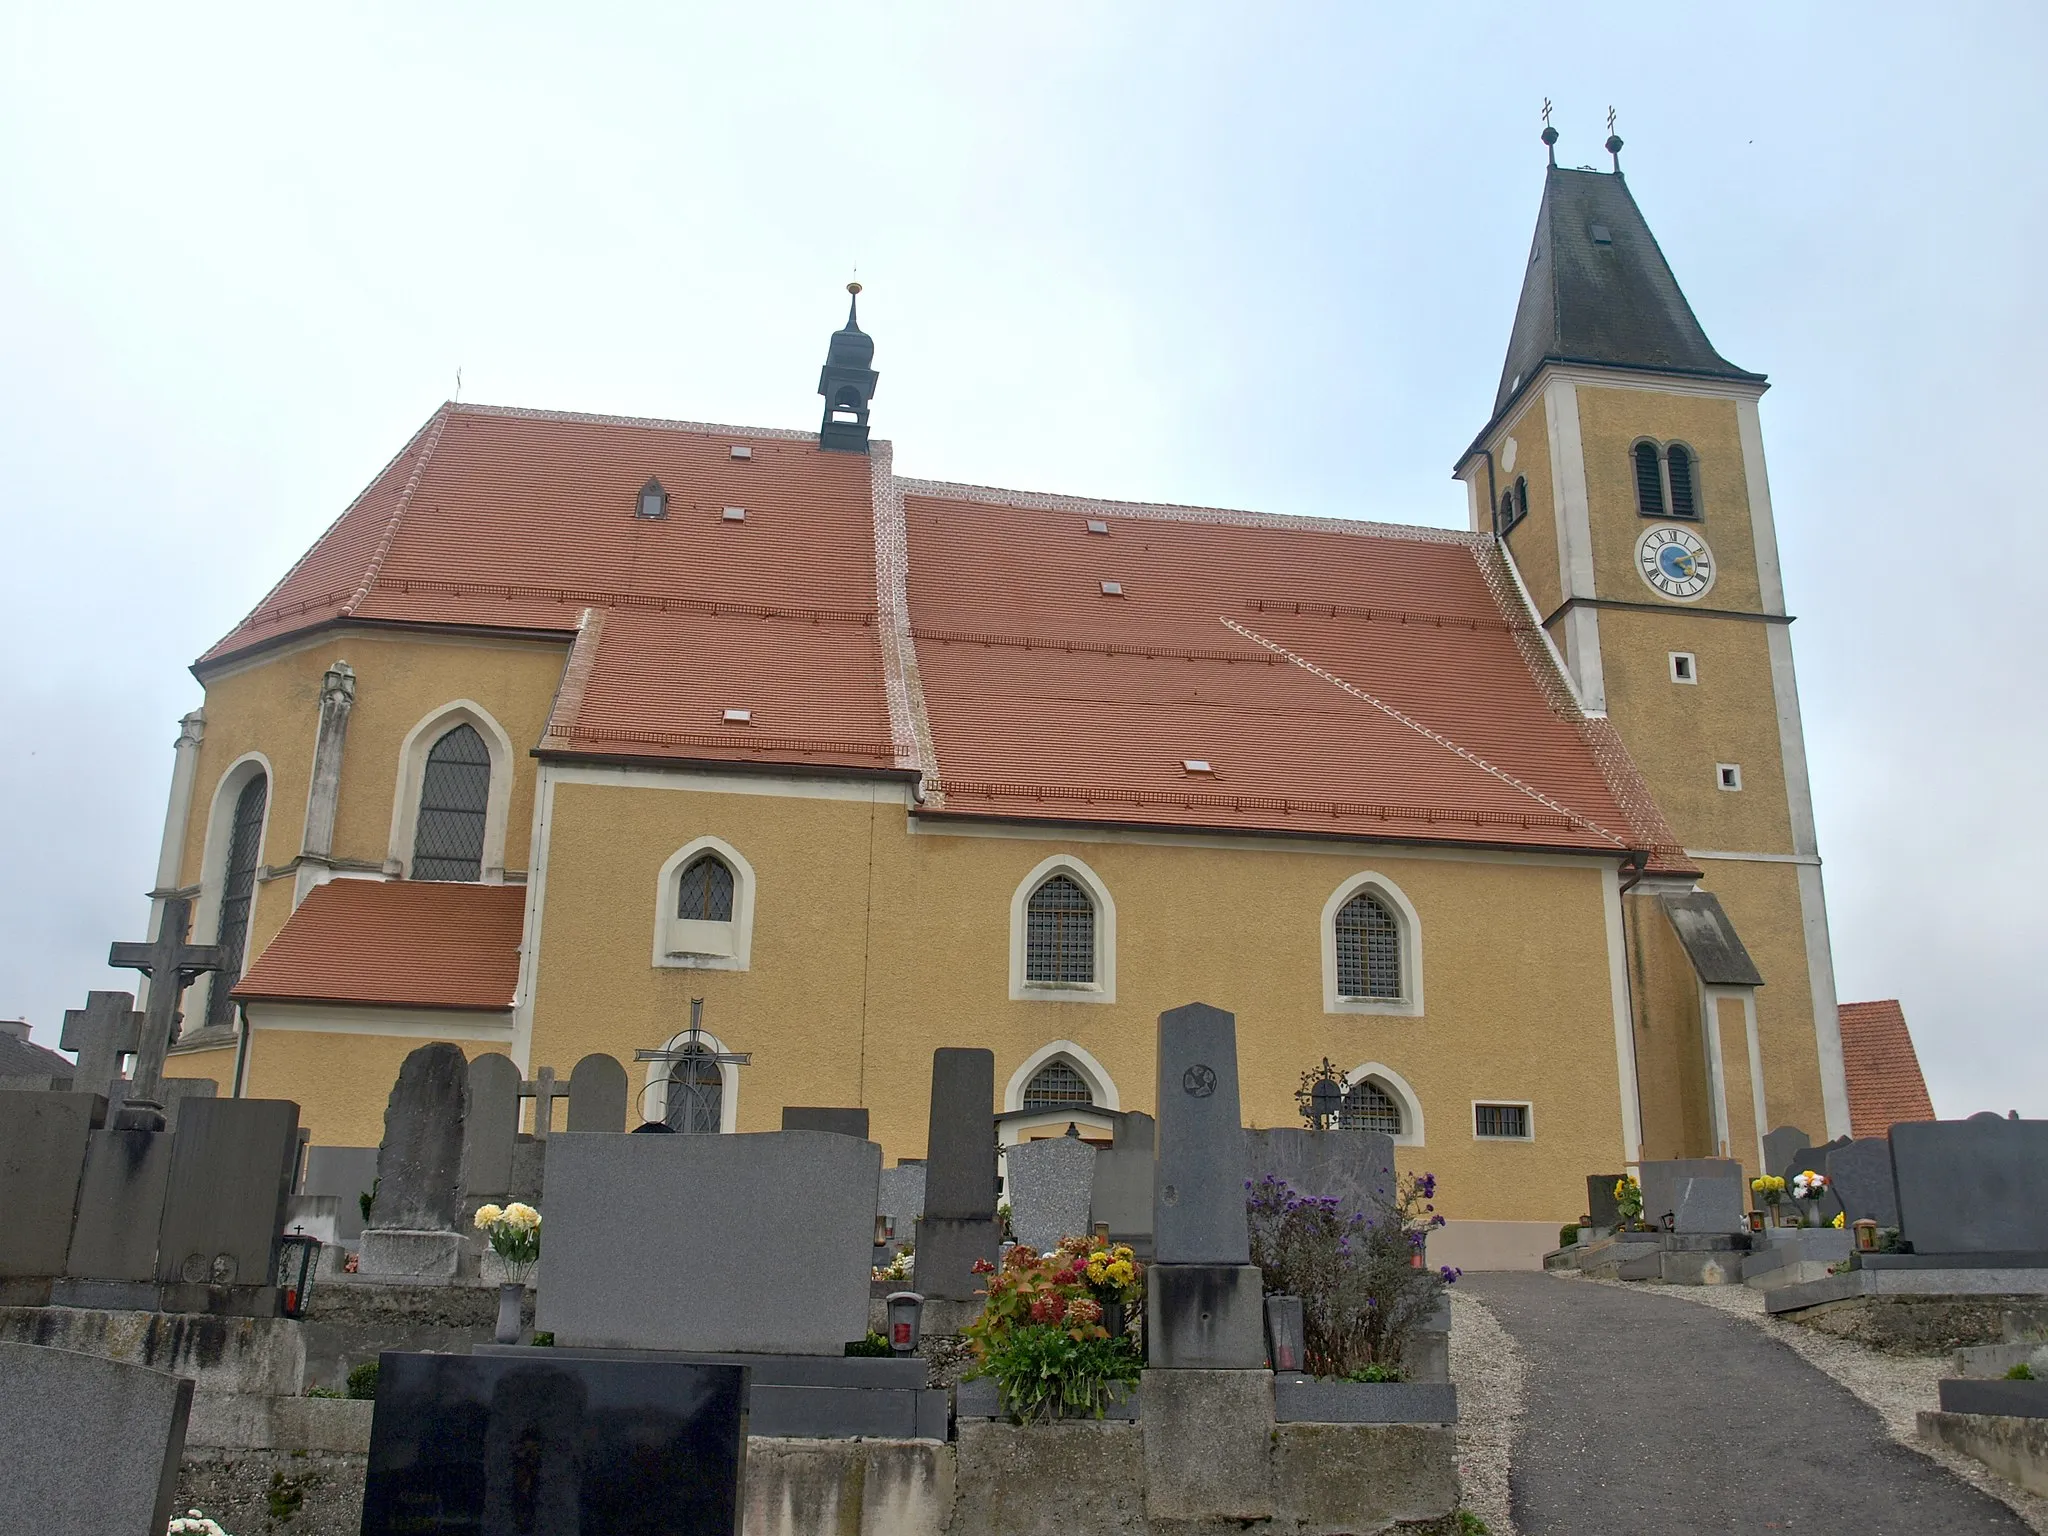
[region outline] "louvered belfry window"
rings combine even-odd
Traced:
[[[1055,1059],[1048,1062],[1034,1075],[1024,1091],[1022,1107],[1028,1109],[1048,1107],[1087,1106],[1092,1104],[1092,1095],[1086,1082],[1075,1068],[1066,1061]]]
[[[1360,892],[1343,905],[1336,917],[1336,946],[1339,995],[1351,998],[1400,999],[1402,991],[1399,927],[1386,903],[1370,892]]]
[[[1396,1137],[1403,1133],[1402,1117],[1399,1105],[1382,1087],[1368,1079],[1354,1084],[1345,1092],[1339,1118],[1339,1129],[1379,1131]]]
[[[703,1048],[696,1048],[674,1062],[668,1079],[665,1121],[673,1130],[685,1134],[719,1134],[722,1128],[722,1073],[719,1065]]]
[[[731,922],[733,912],[734,878],[729,866],[714,855],[706,854],[693,861],[683,873],[679,887],[678,917],[685,920]]]
[[[430,749],[423,777],[411,877],[420,880],[476,882],[480,879],[491,771],[489,751],[476,728],[462,723],[442,735]]]
[[[1504,534],[1512,527],[1515,521],[1513,496],[1511,491],[1503,491],[1499,507],[1496,531]]]
[[[1026,981],[1091,985],[1095,979],[1095,907],[1086,892],[1068,875],[1058,873],[1040,885],[1031,895],[1027,904]]]
[[[1633,456],[1639,515],[1651,517],[1667,516],[1658,450],[1655,444],[1641,441],[1633,448]]]
[[[1698,514],[1695,494],[1693,458],[1689,450],[1681,444],[1671,444],[1665,454],[1669,487],[1670,516],[1677,518],[1696,518]]]
[[[209,1026],[229,1024],[234,1016],[230,992],[241,972],[267,800],[267,777],[259,772],[246,783],[236,798],[226,862],[216,941],[223,952],[225,964],[211,982],[205,1023]]]
[[[1518,476],[1514,485],[1514,517],[1517,522],[1528,513],[1528,483],[1526,477]]]

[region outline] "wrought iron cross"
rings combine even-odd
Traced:
[[[90,990],[85,1008],[65,1011],[60,1042],[61,1048],[78,1054],[73,1086],[75,1091],[106,1095],[119,1077],[122,1059],[139,1051],[146,1016],[135,1009],[132,993]]]
[[[162,1070],[169,1046],[176,1040],[183,991],[198,975],[225,970],[229,961],[220,945],[195,945],[185,942],[191,921],[191,903],[183,898],[168,898],[163,903],[157,936],[149,942],[114,942],[110,947],[109,966],[141,970],[151,981],[142,1030],[126,1103],[137,1109],[161,1111]]]
[[[1552,104],[1550,98],[1545,97],[1541,110],[1541,117],[1544,127],[1548,128],[1551,124]]]
[[[1336,1128],[1341,1122],[1344,1094],[1344,1074],[1326,1056],[1317,1068],[1303,1074],[1301,1086],[1296,1095],[1298,1105],[1305,1120],[1311,1128],[1326,1130]]]
[[[691,1003],[691,1024],[680,1044],[674,1047],[654,1050],[642,1049],[635,1052],[635,1061],[669,1063],[672,1083],[674,1066],[686,1060],[721,1065],[746,1066],[751,1064],[751,1053],[715,1052],[705,1049],[702,1038],[703,998],[692,998]]]
[[[521,1083],[519,1091],[521,1097],[534,1099],[534,1135],[537,1140],[547,1140],[551,1131],[552,1105],[555,1099],[568,1097],[570,1090],[568,1085],[558,1084],[555,1070],[551,1067],[542,1067],[536,1073],[535,1079]]]

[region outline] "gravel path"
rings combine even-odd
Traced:
[[[1467,1274],[1458,1289],[1486,1305],[1527,1357],[1525,1410],[1513,1438],[1510,1502],[1514,1525],[1526,1536],[1640,1536],[1647,1532],[1814,1531],[1876,1536],[2026,1532],[2031,1526],[2013,1510],[1895,1439],[1880,1412],[1727,1305],[1673,1306],[1677,1289],[1595,1284],[1532,1273]]]
[[[1456,1436],[1464,1507],[1484,1521],[1492,1536],[1518,1536],[1511,1514],[1509,1492],[1512,1443],[1522,1416],[1527,1386],[1527,1363],[1523,1352],[1485,1304],[1461,1285],[1451,1292],[1453,1323],[1449,1345],[1451,1377],[1458,1384],[1460,1419]]]

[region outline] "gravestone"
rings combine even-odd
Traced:
[[[333,1197],[337,1199],[336,1238],[346,1244],[358,1238],[366,1225],[361,1210],[361,1196],[371,1190],[376,1178],[378,1148],[313,1146],[307,1150],[299,1193],[309,1197]]]
[[[518,1089],[520,1096],[534,1099],[533,1138],[544,1143],[552,1134],[555,1100],[570,1097],[571,1087],[559,1081],[554,1067],[542,1067],[537,1071],[534,1079],[520,1084]]]
[[[604,1053],[591,1053],[579,1060],[571,1072],[567,1129],[576,1132],[624,1132],[629,1092],[626,1070],[616,1058]]]
[[[157,1279],[158,1247],[172,1163],[174,1133],[112,1127],[93,1131],[89,1142],[72,1239],[63,1273],[70,1278],[144,1284]]]
[[[891,1236],[876,1262],[884,1262],[913,1241],[917,1220],[923,1213],[926,1170],[922,1161],[902,1162],[892,1168],[883,1168],[880,1177],[877,1214],[884,1219]]]
[[[844,1108],[785,1106],[782,1112],[782,1130],[815,1130],[851,1136],[864,1140],[868,1138],[869,1112],[866,1108]]]
[[[1248,1181],[1255,1186],[1269,1176],[1280,1178],[1300,1194],[1340,1200],[1347,1212],[1375,1213],[1398,1198],[1393,1137],[1383,1132],[1353,1129],[1323,1131],[1298,1128],[1244,1131]]]
[[[220,945],[195,945],[185,942],[190,927],[192,903],[184,898],[167,898],[160,904],[157,937],[147,942],[116,942],[109,947],[109,967],[141,970],[151,982],[130,1081],[119,1116],[120,1123],[146,1129],[162,1129],[162,1068],[170,1045],[175,1041],[183,992],[198,976],[223,969],[227,965],[226,952]]]
[[[991,1050],[976,1048],[940,1048],[934,1052],[923,1213],[917,1225],[916,1254],[918,1289],[929,1298],[972,1300],[982,1285],[972,1268],[976,1260],[997,1261],[1001,1238],[996,1216],[996,1148],[994,1118],[994,1058]]]
[[[1246,1199],[1248,1161],[1241,1119],[1234,1015],[1197,1002],[1159,1016],[1157,1054],[1158,1149],[1155,1170],[1154,1257],[1146,1287],[1148,1358],[1153,1369],[1258,1370],[1265,1361],[1261,1275],[1251,1264]]]
[[[566,1133],[550,1139],[547,1157],[546,1283],[540,1287],[536,1325],[566,1346],[837,1355],[866,1332],[881,1151],[876,1143],[828,1133],[791,1131],[729,1135],[617,1136]]]
[[[465,1202],[505,1198],[513,1182],[513,1147],[519,1131],[521,1073],[509,1057],[498,1053],[485,1053],[468,1062],[468,1104],[463,1124],[462,1187]]]
[[[378,1155],[376,1204],[362,1239],[359,1268],[365,1274],[422,1280],[452,1280],[457,1272],[461,1240],[456,1228],[462,1205],[460,1182],[469,1086],[468,1064],[459,1046],[439,1042],[418,1047],[406,1057],[387,1103],[384,1137]]]
[[[2048,1120],[2010,1120],[1986,1113],[1961,1121],[1900,1122],[1889,1131],[1902,1239],[1916,1255],[1993,1253],[2037,1257],[2040,1264],[2048,1261]]]
[[[218,1080],[201,1078],[167,1078],[160,1079],[159,1099],[165,1118],[165,1130],[174,1132],[179,1128],[183,1105],[193,1100],[218,1098]]]
[[[157,1277],[160,1281],[265,1288],[275,1284],[277,1251],[297,1156],[299,1105],[288,1100],[194,1100],[183,1105],[180,1128],[174,1135],[159,1244]]]
[[[1789,1178],[1788,1170],[1793,1159],[1811,1144],[1809,1133],[1795,1126],[1781,1126],[1763,1136],[1764,1171],[1774,1175]]]
[[[90,1137],[108,1113],[104,1098],[90,1093],[10,1093],[0,1096],[0,1279],[57,1277],[63,1275]]]
[[[1881,1229],[1899,1226],[1897,1197],[1893,1182],[1892,1155],[1888,1137],[1875,1137],[1848,1141],[1828,1153],[1826,1171],[1851,1224],[1863,1218],[1876,1221]]]
[[[1139,1112],[1123,1112],[1119,1118],[1112,1148],[1098,1152],[1094,1166],[1090,1224],[1107,1224],[1113,1241],[1130,1245],[1142,1261],[1152,1258],[1153,1228],[1153,1190],[1155,1175],[1156,1122],[1152,1116]]]
[[[1837,1192],[1830,1188],[1818,1202],[1800,1201],[1793,1197],[1791,1186],[1793,1178],[1799,1173],[1810,1172],[1827,1175],[1829,1159],[1833,1153],[1848,1144],[1849,1138],[1844,1137],[1818,1146],[1809,1146],[1798,1151],[1792,1156],[1785,1174],[1788,1186],[1786,1194],[1787,1204],[1815,1226],[1828,1226],[1844,1208]]]
[[[1675,1217],[1674,1231],[1681,1233],[1732,1233],[1745,1229],[1745,1195],[1747,1186],[1740,1163],[1732,1159],[1698,1158],[1646,1162],[1641,1165],[1640,1181],[1643,1200],[1643,1220],[1653,1228],[1660,1228],[1667,1212]]]
[[[75,1091],[109,1094],[111,1085],[121,1081],[121,1062],[139,1049],[146,1016],[135,1010],[132,992],[89,991],[85,1009],[65,1011],[59,1046],[77,1055],[73,1084]]]
[[[560,1536],[631,1532],[652,1536],[737,1536],[741,1528],[748,1399],[745,1369],[738,1365],[583,1358],[526,1350],[516,1355],[382,1354],[360,1526],[363,1536],[397,1536],[429,1529],[506,1536],[529,1532]]]
[[[0,1341],[0,1453],[9,1525],[44,1536],[162,1536],[170,1521],[194,1387],[192,1379],[75,1351]]]
[[[1012,1232],[1017,1240],[1042,1254],[1052,1251],[1064,1236],[1087,1236],[1096,1149],[1077,1138],[1062,1135],[1026,1142],[1010,1147],[1006,1155]]]
[[[1592,1226],[1607,1231],[1614,1231],[1621,1221],[1615,1188],[1627,1175],[1618,1172],[1613,1174],[1598,1174],[1587,1176],[1586,1182],[1587,1200],[1587,1216]]]

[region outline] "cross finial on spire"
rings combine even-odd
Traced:
[[[1549,167],[1556,168],[1555,145],[1559,137],[1557,130],[1551,125],[1552,101],[1546,97],[1543,101],[1541,116],[1544,125],[1540,137],[1546,148]]]
[[[1619,154],[1624,142],[1616,132],[1616,110],[1610,105],[1607,114],[1608,137],[1604,146],[1611,155],[1613,162],[1613,169],[1616,174],[1620,173]]]

